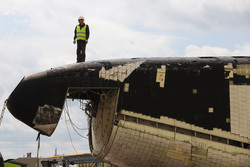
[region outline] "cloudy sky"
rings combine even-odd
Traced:
[[[215,56],[250,55],[250,0],[188,0],[107,0],[87,0],[83,1],[79,0],[0,0],[0,79],[0,108],[2,109],[5,100],[23,77],[41,71],[67,64],[75,63],[76,59],[75,53],[76,47],[73,43],[73,32],[80,14],[85,17],[85,21],[90,27],[90,38],[87,47],[87,61],[107,59],[143,57],[170,57]],[[36,139],[37,132],[17,120],[6,110],[0,130],[0,151],[5,159],[21,157],[30,151],[36,157],[37,145]],[[72,140],[72,144],[70,139],[66,124],[68,118],[63,114],[55,133],[49,138],[42,135],[41,140],[40,156],[53,156],[57,147],[57,154],[72,154],[89,152],[88,141],[75,133],[69,124],[69,130]],[[68,101],[69,111],[73,121],[81,128],[87,128],[86,118],[84,114],[79,108],[79,102]],[[85,136],[88,131],[78,131]]]

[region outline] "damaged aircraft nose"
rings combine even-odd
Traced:
[[[54,82],[49,79],[46,72],[42,72],[26,77],[24,77],[9,97],[8,99],[7,106],[12,115],[19,120],[23,122],[29,126],[39,131],[43,134],[48,136],[52,135],[52,134],[55,129],[61,115],[66,93],[66,89],[63,85],[59,86]]]

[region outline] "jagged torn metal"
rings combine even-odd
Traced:
[[[112,69],[106,70],[103,66],[102,68],[99,72],[99,78],[103,78],[109,80],[119,81],[123,82],[131,73],[141,65],[144,61],[139,61],[137,62],[123,65],[121,65],[114,67],[110,68]]]
[[[33,121],[34,126],[35,124],[34,128],[49,136],[52,134],[56,127],[58,122],[59,122],[60,117],[62,112],[62,109],[49,105],[45,105],[43,106],[39,106],[35,117]]]

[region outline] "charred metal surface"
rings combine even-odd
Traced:
[[[132,73],[131,76],[124,81],[130,83],[129,93],[124,94],[122,102],[123,109],[130,111],[134,111],[157,118],[161,116],[166,116],[187,122],[209,129],[211,129],[215,127],[230,131],[230,125],[225,120],[230,117],[229,102],[229,81],[225,79],[224,67],[221,60],[213,58],[214,59],[207,59],[198,61],[186,59],[176,61],[172,60],[168,61],[164,68],[162,67],[162,63],[148,64],[142,64],[140,69],[138,69],[136,73]],[[157,81],[157,74],[159,74],[159,69],[165,69],[165,80],[164,85]],[[209,108],[213,108],[214,112],[213,114],[208,113]],[[192,92],[196,89],[196,93]]]
[[[248,57],[214,57],[210,58],[169,58],[135,59],[125,59],[109,61],[89,62],[70,65],[52,69],[44,72],[25,77],[9,97],[8,108],[15,117],[30,126],[34,127],[33,121],[39,106],[50,105],[62,109],[64,103],[65,97],[82,99],[89,98],[100,98],[83,92],[80,95],[78,90],[75,94],[74,91],[83,88],[96,89],[117,88],[121,89],[117,112],[119,113],[121,109],[137,112],[157,118],[161,116],[166,116],[180,120],[209,129],[216,127],[225,130],[230,131],[230,123],[226,122],[226,118],[230,118],[229,93],[229,83],[231,80],[235,84],[250,84],[250,79],[245,76],[233,72],[233,70],[240,66],[241,64],[246,65],[250,63]],[[129,84],[129,93],[123,87]],[[230,73],[234,74],[232,79],[229,77]],[[67,95],[68,88],[75,88],[69,90]]]
[[[209,163],[210,159],[213,159],[213,155],[222,152],[226,152],[232,157],[239,154],[244,154],[246,161],[250,163],[250,153],[247,149],[250,143],[250,107],[247,103],[250,99],[250,57],[205,57],[201,58],[144,58],[86,62],[55,68],[26,77],[22,80],[9,97],[7,105],[10,112],[19,120],[48,136],[52,134],[59,120],[64,104],[65,98],[91,100],[86,109],[90,124],[89,140],[92,153],[100,159],[122,166],[138,166],[143,160],[139,157],[138,161],[132,158],[140,155],[144,152],[148,152],[147,160],[154,161],[159,160],[159,164],[172,165],[182,163],[178,166],[191,166],[200,161],[194,157],[200,156],[204,158],[200,165]],[[154,165],[148,162],[145,166]],[[157,148],[160,153],[154,152]],[[132,149],[135,155],[130,154]]]

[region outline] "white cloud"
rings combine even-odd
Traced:
[[[242,46],[237,45],[236,48],[236,50],[232,51],[229,50],[229,49],[217,47],[207,46],[200,47],[195,45],[190,45],[186,47],[186,57],[191,57],[214,56],[249,56],[250,54],[250,45],[249,43]]]
[[[177,0],[163,1],[159,0],[153,1],[135,1],[129,0],[125,5],[125,9],[121,11],[124,15],[123,14],[124,19],[120,22],[124,22],[128,25],[132,23],[133,24],[142,24],[147,27],[151,27],[163,29],[191,29],[193,28],[197,30],[201,29],[206,30],[214,30],[223,28],[230,29],[235,28],[239,28],[248,29],[250,25],[248,19],[250,14],[249,7],[250,9],[250,4],[248,0],[230,0],[226,3],[223,1],[219,1],[213,0],[209,1],[205,0],[191,0],[187,1],[183,0]],[[119,19],[121,15],[117,15],[117,20]],[[242,24],[235,24],[240,23]]]
[[[250,56],[250,43],[246,43],[248,44],[242,45],[244,46],[236,45],[236,50],[233,51],[233,55],[249,56]]]
[[[248,20],[250,14],[249,7],[250,9],[250,4],[248,0],[229,0],[226,2],[213,0],[209,1],[205,0],[176,0],[164,1],[160,0],[150,1],[141,1],[143,0],[135,1],[131,0],[127,1],[116,1],[112,0],[104,1],[95,0],[83,2],[76,0],[66,1],[53,0],[55,1],[34,1],[26,0],[20,1],[10,0],[2,4],[1,3],[0,11],[5,15],[26,15],[33,24],[29,25],[40,31],[51,31],[52,33],[56,33],[53,29],[60,30],[62,26],[71,26],[79,15],[84,15],[87,22],[94,18],[100,18],[128,26],[140,24],[147,27],[166,29],[174,28],[181,29],[185,28],[208,29],[225,28],[229,29],[242,27],[249,28],[250,24]],[[108,23],[103,25],[108,26]],[[44,24],[45,21],[48,24]]]
[[[231,54],[229,50],[224,48],[215,47],[207,46],[199,47],[194,45],[190,45],[186,47],[186,57],[193,57],[202,56],[200,57],[205,56],[230,56]]]
[[[105,20],[95,20],[94,24],[95,25],[92,29],[92,34],[94,34],[90,39],[87,47],[87,53],[90,52],[90,57],[94,57],[98,59],[106,59],[123,58],[142,57],[146,57],[173,56],[174,52],[169,45],[170,41],[175,39],[173,37],[153,34],[131,30],[123,26],[118,25],[112,22]],[[101,29],[97,28],[104,25],[108,25]],[[98,46],[98,48],[95,47]]]

